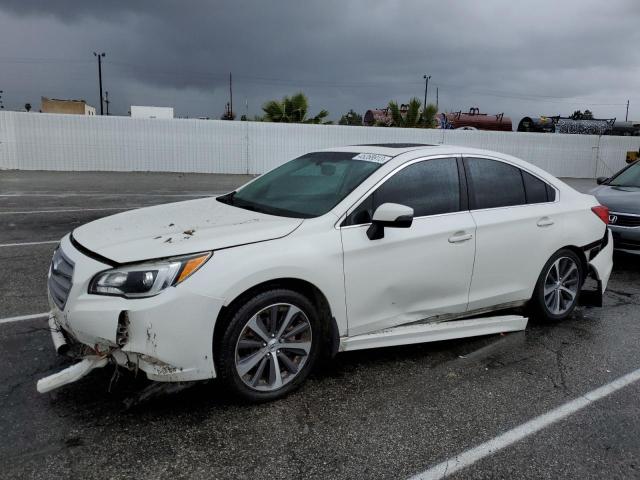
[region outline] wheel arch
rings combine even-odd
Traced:
[[[328,320],[324,324],[325,352],[332,358],[338,351],[340,337],[338,325],[332,312],[330,304],[325,294],[315,285],[307,280],[291,277],[283,277],[266,280],[251,287],[236,295],[229,303],[222,307],[215,322],[213,340],[214,350],[218,345],[233,314],[244,302],[258,294],[272,289],[288,289],[305,295],[319,311],[322,317]]]
[[[590,274],[590,268],[586,254],[583,248],[573,245],[567,245],[557,250],[554,254],[558,251],[563,249],[567,249],[574,252],[578,257],[580,259],[583,270],[584,277],[583,280]]]

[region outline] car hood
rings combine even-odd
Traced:
[[[640,214],[640,188],[636,187],[629,187],[600,185],[589,192],[596,197],[600,203],[606,206],[612,211],[623,213],[627,213]]]
[[[213,198],[205,198],[150,207],[128,211],[94,221],[75,229],[72,234],[74,240],[87,249],[117,263],[125,263],[219,249],[274,239],[288,235],[302,223],[303,219],[267,215],[224,204]]]

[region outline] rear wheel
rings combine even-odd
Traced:
[[[578,302],[579,294],[583,284],[585,275],[582,262],[576,253],[568,249],[561,249],[552,256],[546,264],[541,273],[536,286],[532,300],[533,307],[543,318],[551,320],[563,320],[571,314]]]
[[[321,336],[320,321],[314,305],[304,296],[292,290],[277,289],[261,293],[250,299],[234,313],[223,335],[217,354],[220,377],[238,396],[250,401],[267,401],[282,397],[297,388],[307,377],[317,358]]]

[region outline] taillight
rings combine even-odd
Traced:
[[[604,223],[608,225],[609,221],[609,211],[608,207],[602,205],[598,205],[591,208],[591,209]]]

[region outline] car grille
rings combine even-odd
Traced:
[[[48,281],[48,287],[51,297],[57,306],[62,310],[65,305],[72,286],[72,280],[74,268],[74,264],[69,258],[64,255],[60,247],[55,252],[50,267]]]
[[[635,227],[640,227],[640,216],[624,214],[614,212],[610,212],[609,217],[610,223],[612,226]]]

